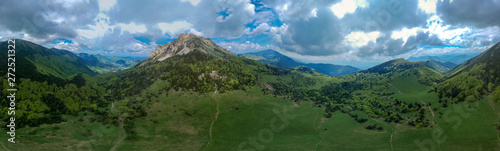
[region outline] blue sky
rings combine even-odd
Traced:
[[[366,68],[396,58],[408,58],[413,56],[463,54],[479,53],[500,41],[500,0],[483,0],[479,1],[463,0],[314,0],[161,0],[139,1],[115,0],[56,0],[52,1],[2,0],[0,7],[0,40],[19,38],[29,40],[42,45],[77,52],[81,52],[123,56],[148,56],[157,46],[174,40],[179,33],[191,33],[208,38],[225,48],[235,53],[243,53],[271,49],[278,51],[296,60],[308,63],[329,63]]]

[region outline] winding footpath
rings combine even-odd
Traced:
[[[119,148],[120,143],[127,137],[124,127],[124,125],[122,115],[120,112],[114,111],[113,112],[114,107],[114,103],[112,102],[111,112],[114,114],[118,114],[119,115],[119,119],[118,119],[119,121],[121,133],[120,138],[119,136],[118,140],[113,147],[113,148],[110,149],[110,151],[115,151],[118,146]]]
[[[210,138],[208,142],[204,148],[205,149],[209,146],[211,141],[212,141],[212,135],[213,125],[218,118],[219,112],[220,114],[219,104],[216,98],[215,97],[216,93],[217,95],[217,89],[212,96],[212,97],[216,103],[216,107],[217,113],[216,111],[214,120],[211,123],[209,131],[209,136]]]
[[[317,118],[319,114],[317,110],[316,112],[316,115],[312,123],[312,126],[313,128],[318,134],[321,139],[321,141],[320,141],[315,145],[315,149],[314,150],[316,151],[318,147],[324,140],[324,138],[321,134],[318,128],[319,126],[320,125],[316,126],[315,127],[315,123]],[[309,98],[307,98],[311,103],[312,106],[312,101],[309,100]],[[317,123],[320,124],[320,122]]]

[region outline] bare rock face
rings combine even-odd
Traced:
[[[194,51],[200,51],[200,52],[216,56],[217,57],[221,57],[227,55],[234,55],[233,53],[219,46],[209,39],[201,37],[202,36],[197,36],[191,33],[187,34],[182,32],[173,42],[167,43],[163,45],[158,45],[155,51],[151,52],[148,59],[160,61],[167,59],[176,55],[184,55]]]

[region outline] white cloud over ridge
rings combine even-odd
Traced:
[[[157,27],[161,30],[163,34],[175,35],[180,33],[181,32],[191,29],[191,28],[193,25],[185,21],[175,21],[171,23],[166,23],[162,22],[157,24]]]

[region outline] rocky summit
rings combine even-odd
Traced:
[[[151,52],[149,56],[148,60],[153,61],[153,60],[162,61],[176,55],[184,55],[194,51],[198,51],[215,56],[220,57],[227,55],[234,55],[233,53],[221,47],[216,44],[211,40],[191,33],[181,33],[174,41],[162,45],[158,45],[155,51]]]

